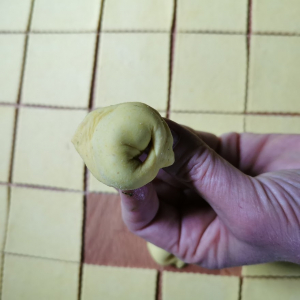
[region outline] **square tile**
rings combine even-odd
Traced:
[[[10,169],[11,157],[13,138],[14,127],[15,109],[14,107],[2,106],[0,108],[0,145],[1,143],[0,152],[0,162],[1,160],[0,169],[0,181],[4,182],[8,182]]]
[[[185,125],[194,129],[198,131],[204,131],[212,133],[216,135],[220,135],[224,133],[233,132],[239,132],[237,133],[243,132],[243,124],[244,116],[240,115],[224,114],[205,114],[183,113],[178,113],[170,112],[170,119],[180,124]]]
[[[25,35],[20,34],[2,34],[0,37],[0,102],[6,102],[13,103],[17,102],[18,95],[22,68],[24,47]],[[0,5],[0,13],[1,11],[1,3]],[[0,21],[1,23],[1,16]]]
[[[4,248],[5,241],[6,235],[7,223],[9,207],[8,190],[8,188],[9,187],[0,185],[0,252],[2,252]]]
[[[168,94],[169,68],[169,53],[170,35],[166,33],[102,33],[101,37],[96,86],[96,107],[102,107],[117,104],[123,102],[128,102],[141,101],[158,110],[166,110],[167,106]]]
[[[22,103],[29,104],[33,104],[59,106],[84,107],[88,107],[93,68],[96,34],[30,34],[25,70],[24,83],[22,93]]]
[[[239,296],[239,277],[229,276],[223,276],[209,275],[186,273],[180,273],[168,272],[164,271],[162,281],[163,286],[162,289],[162,296],[163,300],[185,300],[183,299],[196,300],[200,299],[203,300],[215,300],[219,299],[226,300],[238,300]]]
[[[80,193],[72,193],[51,191],[26,188],[12,188],[11,199],[10,213],[6,246],[5,251],[11,253],[27,255],[71,261],[80,261],[81,255],[82,226],[83,220],[83,195]]]
[[[250,116],[246,116],[246,132],[261,133],[271,133],[292,134],[300,134],[300,116],[254,116],[248,115]]]
[[[53,0],[49,1],[45,0],[35,0],[33,14],[31,29],[33,31],[96,31],[98,26],[101,4],[102,0],[74,0],[70,1],[66,0]]]
[[[299,265],[285,262],[277,262],[273,263],[261,264],[255,265],[243,266],[242,269],[242,275],[245,276],[277,276],[300,276],[300,267]]]
[[[176,38],[174,67],[172,84],[171,105],[172,110],[196,111],[237,112],[242,112],[244,108],[246,75],[246,40],[245,36],[231,35],[186,34],[178,34]]]
[[[32,0],[1,0],[0,5],[0,31],[21,31],[25,32],[27,29],[29,19],[30,15],[31,4]]]
[[[83,275],[82,300],[106,299],[113,300],[141,300],[139,299],[148,300],[155,300],[156,286],[157,272],[156,270],[121,268],[97,266],[89,265],[85,264],[84,267]]]
[[[248,111],[255,112],[300,112],[300,103],[299,99],[300,87],[299,83],[300,73],[300,37],[272,36],[253,36],[251,40],[250,63],[248,106]]]
[[[300,2],[297,0],[287,0],[283,1],[265,0],[264,1],[258,0],[253,0],[252,9],[252,30],[255,32],[273,32],[284,33],[300,33],[300,22],[299,18],[300,14]]]
[[[31,108],[21,108],[19,116],[16,141],[16,146],[13,171],[13,182],[18,183],[39,185],[81,190],[83,189],[84,171],[84,165],[82,160],[72,144],[71,140],[78,126],[85,116],[87,112],[83,111]]]
[[[6,254],[4,264],[3,286],[2,293],[2,300],[23,300],[50,299],[77,300],[78,296],[79,268],[79,264],[77,263],[66,262],[28,257],[18,256]]]
[[[88,183],[89,191],[91,192],[95,192],[110,193],[117,194],[117,191],[113,188],[104,184],[96,179],[89,171],[89,185]]]
[[[248,0],[212,0],[208,1],[204,0],[178,0],[177,15],[177,30],[182,31],[203,31],[236,32],[246,32],[247,20]]]
[[[152,259],[147,249],[146,242],[129,231],[123,222],[121,213],[120,200],[119,195],[97,194],[89,194],[87,197],[86,207],[85,230],[84,236],[85,240],[84,252],[84,262],[90,264],[124,267],[151,268],[156,268],[158,267]]]
[[[160,31],[158,30],[170,31],[173,17],[174,4],[174,0],[163,0],[165,1],[157,0],[110,0],[105,2],[104,9],[104,14],[102,24],[102,30],[107,31],[105,30],[121,31],[139,30]]]
[[[263,300],[267,299],[278,300],[286,299],[291,300],[298,300],[300,292],[300,279],[272,279],[250,278],[246,278],[243,280],[242,291],[242,300]]]

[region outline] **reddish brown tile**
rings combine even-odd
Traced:
[[[158,266],[152,259],[147,249],[145,241],[131,233],[124,224],[121,215],[120,199],[118,195],[100,194],[93,193],[88,195],[87,199],[86,210],[84,257],[84,262],[90,264],[117,266],[131,267],[158,268]]]
[[[198,273],[215,275],[219,275],[236,276],[241,276],[241,271],[242,267],[227,268],[219,270],[214,270],[208,269],[195,265],[188,265],[180,269],[178,269],[174,267],[167,266],[162,269],[166,271],[179,272]]]

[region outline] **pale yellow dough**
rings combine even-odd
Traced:
[[[11,194],[11,200],[7,238],[5,251],[11,253],[56,259],[79,262],[81,257],[82,228],[83,216],[83,195],[80,193],[70,193],[36,189],[12,187]]]
[[[2,300],[53,300],[78,300],[79,269],[79,263],[67,262],[29,257],[6,254],[5,253],[2,295]]]
[[[104,12],[102,24],[102,30],[122,31],[131,30],[161,30],[170,31],[172,21],[174,4],[174,0],[111,0],[105,1],[104,8]]]
[[[0,252],[3,251],[4,247],[6,232],[6,227],[8,216],[9,205],[8,200],[8,187],[6,186],[0,186]]]
[[[300,116],[253,116],[249,115],[251,116],[246,116],[246,132],[261,133],[268,133],[289,134],[300,134]]]
[[[242,271],[242,275],[245,276],[277,276],[300,276],[300,265],[284,262],[276,262],[274,263],[261,264],[255,265],[243,266]]]
[[[252,9],[252,26],[253,32],[261,32],[294,33],[300,33],[300,1],[298,0],[258,0],[253,0]]]
[[[159,264],[160,265],[166,266],[169,265],[174,265],[178,268],[181,268],[186,264],[178,258],[172,254],[150,243],[147,243],[147,246],[150,253],[155,262]]]
[[[281,113],[285,112],[300,113],[299,87],[300,69],[300,38],[288,36],[263,36],[253,35],[251,39],[250,61],[249,80],[248,105],[247,110],[253,112],[276,112]]]
[[[72,141],[76,149],[83,159],[91,173],[100,181],[109,186],[115,187],[124,190],[136,189],[146,184],[154,179],[160,168],[166,167],[172,165],[174,161],[174,154],[172,148],[173,140],[172,135],[168,126],[157,111],[142,103],[134,102],[130,102],[98,109],[88,114],[79,127]],[[138,159],[151,141],[151,147],[147,158],[143,163]]]
[[[178,113],[170,112],[170,119],[176,122],[192,128],[199,131],[206,131],[214,134],[219,135],[230,132],[239,132],[237,133],[243,132],[243,128],[244,116],[240,115],[230,114],[220,114],[190,113]]]
[[[300,279],[285,278],[283,279],[276,278],[276,279],[251,278],[250,278],[246,278],[243,280],[242,291],[242,300],[263,300],[267,299],[278,300],[298,300],[300,293]]]
[[[203,112],[207,111],[222,112],[243,112],[245,95],[246,69],[247,64],[246,53],[246,36],[217,34],[210,35],[206,34],[177,34],[176,39],[174,65],[172,80],[171,109],[179,111],[199,111]]]
[[[245,32],[246,30],[248,0],[179,0],[177,2],[177,30],[182,31],[208,31],[231,32]]]
[[[155,300],[157,272],[156,270],[129,268],[112,267],[91,265],[84,264],[83,275],[82,293],[81,298],[83,300],[95,300],[99,299],[108,300]]]
[[[192,300],[239,300],[239,277],[231,276],[221,276],[189,273],[169,272],[164,271],[162,281],[162,299],[167,300],[181,300],[185,299]],[[263,299],[273,299],[271,298],[260,298]]]
[[[157,110],[167,110],[168,95],[169,71],[170,34],[166,33],[102,33],[98,59],[95,92],[95,103],[96,107],[103,107],[120,103],[142,99],[143,102]]]

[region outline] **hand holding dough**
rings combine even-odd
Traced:
[[[185,264],[185,263],[178,258],[172,254],[163,249],[156,246],[150,243],[147,243],[147,246],[150,253],[154,261],[159,264],[163,266],[171,265],[175,265],[177,268],[181,268],[186,265]]]
[[[174,153],[172,149],[173,139],[169,127],[157,111],[145,104],[136,102],[130,102],[111,106],[95,110],[88,114],[80,125],[72,140],[75,147],[83,159],[88,168],[97,179],[107,185],[123,190],[127,190],[136,189],[143,186],[155,178],[160,168],[171,166],[174,162]],[[148,146],[150,145],[148,156],[144,162],[139,161],[139,157]]]

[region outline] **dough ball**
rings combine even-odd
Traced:
[[[98,109],[93,111],[88,114],[78,128],[72,141],[76,149],[83,159],[86,165],[93,175],[100,181],[107,185],[123,190],[129,190],[138,188],[143,186],[154,179],[158,173],[159,169],[172,165],[174,162],[174,153],[172,149],[173,141],[173,137],[167,124],[157,111],[145,104],[136,102],[129,102]],[[148,155],[144,163],[139,160],[140,156],[149,145],[149,151]]]
[[[166,266],[167,265],[174,265],[178,268],[181,268],[186,264],[178,258],[172,254],[150,243],[147,243],[147,246],[150,253],[155,262],[159,264],[160,265]]]

